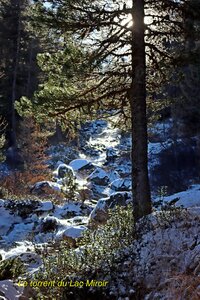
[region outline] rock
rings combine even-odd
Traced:
[[[63,237],[68,238],[66,237],[74,238],[72,239],[80,238],[85,230],[87,230],[87,227],[83,225],[78,225],[80,226],[73,226],[66,229],[63,233]]]
[[[22,300],[33,299],[37,299],[37,291],[32,287],[28,285],[29,286],[24,287],[22,295],[18,298],[16,299]]]
[[[87,178],[87,180],[92,182],[94,184],[102,186],[106,186],[109,182],[109,174],[102,169],[100,168],[98,168],[92,172]]]
[[[56,170],[54,173],[54,175],[58,185],[62,186],[61,187],[62,192],[67,191],[67,189],[69,189],[68,191],[71,191],[75,189],[76,187],[76,178],[73,169],[69,166],[65,164],[61,164]]]
[[[15,215],[15,224],[18,216],[22,217],[24,219],[28,217],[39,205],[39,201],[32,200],[28,200],[24,201],[25,200],[20,201],[7,200],[4,204],[5,208],[10,210],[10,213]]]
[[[35,223],[26,223],[22,222],[18,224],[13,224],[9,231],[4,238],[5,241],[10,244],[14,244],[16,242],[22,241],[30,238],[31,235],[34,230]]]
[[[61,191],[61,186],[58,184],[54,182],[48,181],[40,181],[42,182],[38,182],[31,188],[30,192],[35,195],[40,196],[45,196],[52,195],[59,196]]]
[[[45,233],[49,232],[56,231],[59,225],[58,222],[58,220],[54,217],[49,216],[43,219],[42,220],[40,226],[40,232],[44,232]]]
[[[94,225],[104,224],[107,221],[108,217],[108,212],[106,200],[110,199],[108,198],[103,198],[98,201],[96,206],[91,213],[89,217],[89,224]]]
[[[61,206],[58,206],[55,208],[54,215],[58,217],[59,218],[68,218],[76,216],[80,216],[82,214],[81,203],[70,201]]]
[[[78,225],[80,226],[74,226],[70,227],[63,232],[62,234],[62,238],[68,242],[70,246],[75,247],[76,245],[76,240],[82,237],[83,233],[83,232],[87,230],[87,227],[83,225]]]
[[[120,176],[118,172],[116,171],[112,171],[110,172],[109,173],[109,181],[112,182],[117,179],[120,179]]]
[[[108,209],[112,209],[116,207],[117,205],[121,206],[125,206],[126,205],[130,202],[131,198],[131,193],[129,192],[116,192],[118,193],[114,193],[109,197],[101,199],[98,201],[96,206],[91,213],[89,217],[89,223],[93,225],[93,224],[96,225],[102,224],[106,222],[108,218]]]
[[[24,288],[16,285],[12,280],[3,280],[1,281],[0,282],[0,294],[1,298],[0,299],[13,300],[18,300],[21,295],[22,295],[23,291]]]
[[[90,189],[86,187],[81,187],[83,188],[78,189],[78,199],[82,201],[83,202],[86,200],[91,200],[94,196],[93,191]]]
[[[13,225],[14,223],[18,223],[22,222],[22,218],[16,215],[13,210],[10,209],[10,207],[6,207],[6,203],[8,203],[8,201],[0,200],[0,236],[3,236],[7,234],[7,233]]]
[[[58,178],[62,178],[62,179],[66,177],[75,177],[74,172],[72,167],[66,164],[62,163],[63,164],[60,164],[54,173],[56,175],[57,175]]]
[[[89,161],[85,159],[76,159],[72,161],[69,164],[70,167],[75,171],[80,171],[85,169],[89,169],[93,167],[92,163]]]
[[[126,205],[131,201],[132,197],[131,193],[129,192],[118,192],[111,194],[107,201],[108,208],[113,208],[117,205],[124,206]]]
[[[42,201],[44,202],[40,202],[40,206],[36,209],[37,213],[38,211],[41,212],[45,212],[52,211],[54,208],[54,206],[52,202],[50,201]]]
[[[22,261],[28,271],[30,272],[37,269],[41,266],[42,266],[43,262],[40,256],[37,254],[33,252],[25,252],[23,253],[19,254],[21,255],[15,256],[17,257]]]
[[[117,152],[114,148],[110,147],[111,148],[107,148],[106,151],[106,159],[108,163],[110,162],[114,162],[118,155],[117,156]]]
[[[111,184],[111,189],[115,191],[130,191],[131,189],[131,180],[129,178],[126,178],[122,179],[118,179],[114,180]]]
[[[88,217],[82,216],[76,216],[68,220],[70,224],[75,225],[87,225],[88,223]]]

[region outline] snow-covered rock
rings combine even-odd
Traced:
[[[174,202],[175,206],[181,206],[185,208],[194,207],[200,207],[200,185],[192,185],[190,189],[168,196],[164,197],[163,200],[164,203],[173,204]],[[159,200],[158,198],[157,201]]]
[[[0,282],[0,299],[7,300],[19,300],[21,295],[22,295],[24,288],[19,286],[16,284],[11,280],[3,280],[1,281]]]
[[[58,177],[56,178],[65,178],[67,176],[73,176],[71,177],[75,176],[73,170],[73,168],[69,165],[62,163],[57,167],[56,171],[54,171],[54,175]]]
[[[131,200],[131,193],[129,192],[118,192],[111,194],[110,197],[99,199],[95,207],[92,211],[89,217],[89,221],[91,225],[95,224],[96,225],[104,223],[108,218],[108,209],[112,209],[119,205],[120,206],[124,206],[128,204]]]
[[[75,216],[75,217],[68,219],[68,222],[73,225],[87,225],[88,223],[88,217],[82,216]]]
[[[178,299],[176,296],[170,293],[175,292],[176,284],[179,276],[180,283],[187,278],[188,273],[195,278],[200,275],[199,260],[200,262],[200,241],[199,236],[200,224],[200,220],[198,215],[195,216],[185,210],[177,212],[169,211],[155,213],[155,219],[153,224],[149,220],[148,230],[143,230],[146,226],[142,222],[140,224],[142,235],[140,239],[136,240],[131,248],[132,253],[136,253],[136,257],[134,265],[132,276],[141,284],[151,291],[150,296],[144,299]],[[158,298],[153,298],[157,292],[158,294]],[[190,299],[184,297],[179,299]],[[187,284],[185,288],[187,289]]]
[[[54,205],[53,205],[52,201],[43,201],[42,203],[41,201],[39,207],[34,211],[39,212],[37,211],[41,212],[50,212],[54,209]]]
[[[114,162],[118,155],[116,149],[115,149],[112,147],[108,147],[106,150],[106,158],[107,162]]]
[[[109,182],[113,182],[115,180],[120,179],[120,175],[119,174],[116,170],[113,170],[108,173],[109,177]]]
[[[80,226],[72,226],[66,229],[63,233],[63,237],[68,238],[66,237],[74,238],[72,239],[80,238],[85,230],[87,230],[87,227],[83,225],[78,225]]]
[[[104,186],[106,186],[109,182],[109,174],[106,172],[101,168],[96,168],[87,178],[87,180],[92,182],[93,183],[97,185]]]
[[[76,159],[72,161],[69,164],[69,165],[74,171],[78,171],[91,168],[92,167],[92,163],[86,159]]]
[[[39,231],[41,232],[45,232],[43,233],[49,232],[56,231],[59,225],[59,222],[57,218],[53,216],[48,216],[40,220]]]
[[[131,180],[129,178],[126,178],[122,179],[117,179],[112,182],[110,186],[112,190],[117,191],[130,191],[131,189]]]
[[[2,235],[6,235],[10,228],[14,223],[18,223],[22,222],[22,218],[18,216],[16,216],[8,209],[4,206],[5,202],[4,200],[0,200],[0,238]]]
[[[54,216],[58,218],[68,218],[76,216],[80,216],[82,214],[81,203],[70,201],[64,204],[65,205],[60,205],[56,206],[54,213]]]
[[[31,189],[31,193],[35,195],[42,196],[47,196],[51,194],[59,194],[61,190],[61,185],[55,182],[49,181],[40,181],[42,182],[37,182]]]
[[[82,237],[83,233],[87,230],[87,227],[83,225],[73,225],[75,226],[70,226],[66,229],[65,230],[61,230],[56,236],[57,239],[61,240],[65,240],[70,246],[71,247],[75,247],[76,245],[76,240]]]
[[[26,224],[22,222],[23,223],[17,224],[13,224],[11,228],[10,229],[9,233],[3,236],[3,240],[9,245],[10,244],[12,244],[18,241],[22,241],[27,239],[31,237],[31,233],[33,232],[34,224],[35,223],[30,223]]]

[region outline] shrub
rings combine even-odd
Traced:
[[[7,190],[7,194],[11,195],[20,196],[24,196],[30,193],[30,187],[37,182],[46,180],[50,179],[48,166],[46,165],[47,157],[46,153],[47,143],[47,133],[43,132],[39,124],[37,124],[34,118],[29,117],[24,119],[21,123],[20,128],[20,132],[18,136],[18,145],[20,149],[21,156],[23,160],[23,170],[18,171],[14,171],[9,175],[1,180],[1,187]]]
[[[11,258],[13,259],[10,259],[3,261],[0,262],[0,280],[13,279],[17,279],[19,276],[20,275],[24,273],[24,268],[23,264],[20,259],[16,258]]]
[[[192,274],[181,274],[171,278],[169,286],[169,293],[171,297],[171,299],[184,300],[196,300],[200,299],[200,280],[199,276],[195,276]]]
[[[68,282],[72,279],[77,280],[106,280],[110,278],[113,269],[116,263],[122,260],[124,253],[124,249],[130,245],[134,237],[134,233],[132,207],[131,205],[125,208],[123,207],[117,207],[116,209],[109,212],[110,217],[106,224],[94,230],[88,229],[80,241],[77,241],[78,248],[74,249],[67,248],[66,243],[62,242],[60,245],[52,244],[48,247],[44,249],[43,254],[44,267],[35,276],[35,280],[53,281],[58,282],[59,281]],[[83,289],[66,287],[59,287],[55,285],[49,289],[41,288],[37,288],[39,299],[68,299],[70,293],[75,293],[76,295],[74,299],[78,299],[83,292]],[[86,287],[85,294],[89,293],[89,289]],[[103,292],[102,287],[101,290]]]

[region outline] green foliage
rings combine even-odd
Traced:
[[[63,184],[63,186],[61,190],[65,198],[66,199],[70,200],[73,199],[73,201],[76,197],[76,193],[78,185],[76,182],[75,177],[70,174],[66,174],[66,175],[62,182]]]
[[[85,281],[85,279],[89,279],[104,280],[112,273],[112,269],[117,262],[123,258],[123,250],[130,245],[134,238],[132,205],[127,207],[117,207],[116,209],[109,212],[110,218],[104,226],[101,226],[94,230],[88,229],[83,236],[77,243],[78,249],[69,248],[66,242],[62,242],[59,246],[57,244],[49,246],[43,250],[43,254],[44,268],[34,276],[36,280],[54,280],[57,282],[61,280],[67,281],[74,277],[77,280],[81,278]],[[56,287],[50,291],[52,299],[56,299],[56,297],[62,297],[63,290],[59,287]],[[44,290],[40,289],[40,298],[42,294],[44,299],[49,299],[49,290]],[[67,288],[65,288],[65,293],[67,293]]]
[[[23,264],[21,260],[17,258],[11,258],[13,259],[9,259],[0,262],[0,280],[13,279],[17,279],[20,275],[24,274],[24,268]]]
[[[174,205],[165,203],[165,204],[162,205],[161,208],[160,212],[158,212],[157,217],[157,221],[159,225],[160,228],[164,228],[171,227],[179,221],[183,220],[187,220],[187,210],[182,208],[183,207],[177,207]]]
[[[36,55],[39,49],[38,41],[29,30],[29,21],[30,16],[28,10],[32,5],[30,0],[22,0],[18,1],[14,0],[1,0],[0,21],[0,41],[1,45],[0,56],[0,73],[2,73],[2,77],[0,83],[1,96],[0,113],[6,118],[8,125],[8,129],[11,130],[11,112],[13,108],[12,102],[18,99],[23,95],[30,97],[37,86],[38,80],[39,69],[36,64]],[[14,83],[14,69],[17,77],[16,83]]]

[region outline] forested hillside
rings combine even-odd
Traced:
[[[111,0],[107,1],[69,0],[0,0],[0,299],[14,300],[43,299],[120,299],[151,300],[200,299],[200,219],[200,49],[200,2],[196,0]]]

